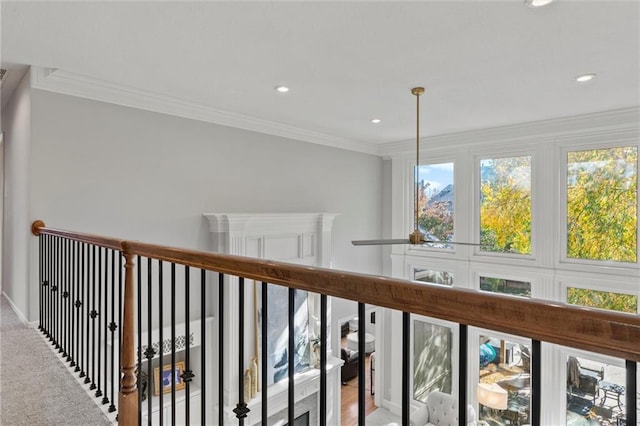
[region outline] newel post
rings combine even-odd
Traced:
[[[118,424],[129,425],[138,425],[138,395],[135,370],[136,366],[134,339],[134,328],[135,320],[134,313],[135,306],[134,283],[134,267],[133,256],[129,251],[125,243],[123,243],[123,254],[125,258],[125,272],[124,295],[123,318],[121,343],[121,359],[122,359],[120,388],[118,404]]]

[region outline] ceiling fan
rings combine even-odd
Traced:
[[[420,162],[419,161],[419,109],[420,105],[419,101],[420,97],[426,90],[422,87],[416,87],[411,89],[411,93],[416,97],[416,166],[414,171],[415,177],[414,221],[414,231],[409,235],[408,239],[388,239],[366,240],[353,240],[352,244],[356,246],[365,245],[379,245],[402,244],[410,244],[419,245],[428,243],[443,244],[451,244],[477,246],[481,244],[462,242],[443,241],[428,239],[425,234],[419,230],[418,221],[419,213],[418,209],[419,187],[418,170]]]

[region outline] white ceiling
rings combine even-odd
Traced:
[[[158,95],[180,99],[217,110],[372,146],[415,138],[415,101],[409,89],[420,84],[428,90],[422,98],[421,135],[428,136],[577,115],[640,105],[640,0],[614,1],[558,0],[545,8],[527,9],[522,0],[460,0],[411,2],[314,1],[204,2],[2,2],[2,64],[29,64],[58,69]],[[579,86],[573,78],[581,73],[597,73],[598,79]],[[279,94],[272,89],[280,83],[291,87],[289,94]],[[370,118],[381,117],[382,124],[372,125]]]

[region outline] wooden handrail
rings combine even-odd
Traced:
[[[76,241],[116,250],[122,250],[122,246],[123,240],[114,238],[74,232],[52,228],[48,228],[43,221],[37,220],[32,223],[31,230],[33,235],[38,236],[42,234],[66,238]]]
[[[577,306],[539,299],[528,299],[482,292],[470,289],[452,288],[427,284],[417,284],[410,281],[258,259],[125,241],[126,250],[138,255],[228,274],[366,303],[374,305],[438,318],[471,326],[475,326],[610,355],[640,362],[640,316]]]

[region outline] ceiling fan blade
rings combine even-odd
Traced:
[[[424,243],[443,244],[447,245],[450,244],[460,245],[475,246],[481,246],[481,244],[479,243],[462,242],[450,241],[442,241],[430,240],[426,240],[422,242]]]
[[[381,245],[404,244],[411,244],[411,241],[408,239],[380,239],[376,240],[356,240],[352,241],[353,246],[374,245]],[[427,240],[423,240],[420,244],[428,244],[426,243],[448,245],[450,244],[472,246],[481,246],[481,244],[477,243],[447,241]]]
[[[402,244],[410,244],[410,240],[405,238],[406,239],[389,239],[367,240],[356,240],[352,241],[353,246],[370,245],[379,245]]]

